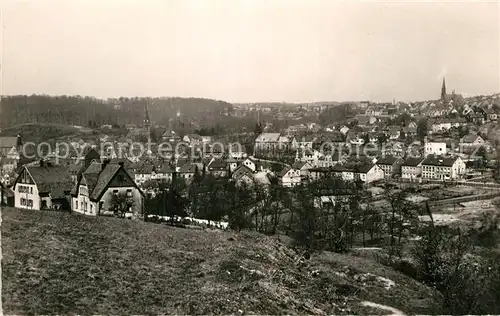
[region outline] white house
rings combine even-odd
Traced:
[[[446,142],[437,142],[429,141],[425,138],[424,145],[424,154],[425,156],[432,155],[442,155],[446,154],[447,150]]]
[[[426,179],[449,180],[455,180],[461,178],[465,173],[466,166],[463,160],[459,157],[452,157],[436,156],[428,156],[422,163],[422,178]]]
[[[313,168],[313,166],[307,162],[297,161],[292,165],[293,170],[294,169],[299,170],[300,176],[303,178],[305,178],[309,176],[309,169]]]
[[[252,172],[256,172],[257,170],[258,165],[257,161],[251,158],[248,158],[244,160],[242,164],[251,170]]]
[[[18,208],[38,210],[45,209],[58,209],[67,207],[67,202],[66,195],[69,195],[72,184],[71,177],[66,168],[42,164],[38,166],[24,166],[15,181],[13,186],[14,194],[14,206]]]
[[[300,185],[301,181],[301,179],[300,170],[295,169],[287,166],[278,174],[278,177],[280,182],[283,187],[292,187],[298,185]]]
[[[384,179],[385,175],[383,169],[378,166],[379,165],[373,164],[364,164],[362,165],[357,167],[355,171],[356,171],[357,175],[356,175],[362,182],[366,183],[370,183]]]
[[[348,133],[350,129],[346,126],[345,125],[341,127],[339,131],[344,135],[348,135],[346,134]]]
[[[422,163],[424,159],[423,157],[410,157],[405,160],[401,166],[401,177],[405,179],[416,179],[420,177],[421,177],[422,171]]]
[[[72,211],[91,216],[106,215],[112,215],[117,209],[117,205],[114,204],[114,196],[121,195],[125,197],[128,204],[128,214],[135,217],[143,215],[143,202],[144,194],[139,188],[130,175],[125,169],[123,163],[114,164],[116,163],[103,162],[105,163],[92,164],[81,176],[71,191],[71,207]]]

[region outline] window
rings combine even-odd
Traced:
[[[132,197],[132,189],[127,189],[127,197]]]
[[[113,195],[118,195],[118,190],[113,190]]]
[[[75,209],[78,209],[78,201],[75,201]]]
[[[28,207],[33,207],[33,200],[29,199],[28,202]]]
[[[33,194],[33,187],[30,187],[30,194]]]
[[[103,209],[103,203],[105,202],[101,201],[99,203],[99,208],[100,210]]]

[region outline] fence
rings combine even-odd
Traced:
[[[430,206],[439,206],[454,203],[461,203],[474,201],[490,199],[497,197],[500,197],[500,191],[497,192],[471,196],[466,196],[447,199],[440,200],[428,201],[427,202]],[[425,201],[424,200],[423,204],[427,203]]]
[[[399,178],[397,179],[391,179],[391,181],[400,183],[404,183],[427,184],[431,184],[454,185],[464,185],[474,187],[487,187],[496,188],[500,189],[500,184],[496,183],[488,182],[479,182],[460,180],[443,180],[425,179],[419,178],[421,179],[413,179]]]

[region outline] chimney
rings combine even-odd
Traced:
[[[104,159],[103,163],[101,165],[101,171],[105,169],[105,167],[109,164],[110,160],[108,159]]]

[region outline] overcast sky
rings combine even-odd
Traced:
[[[470,95],[500,92],[499,2],[412,2],[363,2],[271,0],[114,0],[2,0],[2,94],[75,94],[102,97],[131,96],[173,96],[213,98],[233,102],[280,101],[296,102],[336,100],[422,100],[439,98],[442,77],[446,76],[448,89]]]

